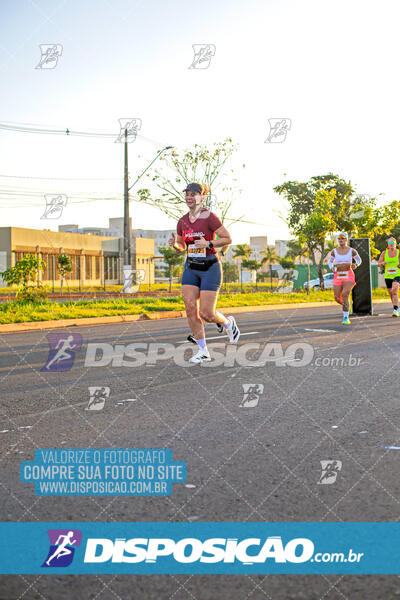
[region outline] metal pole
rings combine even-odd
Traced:
[[[129,206],[128,168],[128,130],[125,128],[124,137],[124,213],[124,237],[123,260],[123,293],[132,293],[132,268],[131,245],[131,233],[130,229]]]
[[[127,140],[128,136],[128,132],[125,128],[124,155],[124,264],[131,266],[131,234],[129,224],[129,201],[128,178],[128,144]]]
[[[172,146],[168,146],[159,151],[156,156],[130,187],[128,184],[128,132],[127,127],[124,133],[124,213],[124,230],[123,271],[124,275],[123,284],[123,293],[132,293],[132,268],[131,245],[131,233],[129,223],[129,191],[140,179],[155,161],[160,157],[163,152],[172,148]]]

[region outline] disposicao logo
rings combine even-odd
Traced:
[[[314,543],[308,538],[296,538],[289,541],[284,545],[280,536],[271,536],[263,540],[259,538],[247,538],[240,541],[235,538],[210,538],[203,541],[197,538],[184,538],[177,541],[169,538],[118,538],[114,540],[105,538],[88,538],[84,559],[84,563],[104,563],[110,560],[114,563],[156,563],[159,557],[169,557],[180,563],[233,563],[237,561],[250,565],[257,563],[264,563],[268,558],[272,559],[277,563],[302,563],[310,560],[314,552]]]
[[[47,531],[50,542],[50,546],[47,557],[41,567],[67,567],[72,563],[75,551],[75,547],[80,547],[82,536],[81,530],[54,529]]]

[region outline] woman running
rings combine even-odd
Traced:
[[[399,254],[399,249],[396,248],[396,241],[394,237],[389,237],[387,241],[388,246],[386,250],[382,252],[379,258],[378,266],[385,266],[385,274],[384,274],[386,286],[392,302],[393,308],[392,317],[399,317],[398,294],[398,290],[400,281]]]
[[[179,219],[177,226],[177,236],[173,232],[168,244],[178,252],[188,251],[182,277],[182,295],[185,305],[188,322],[199,349],[196,355],[191,358],[190,362],[196,363],[209,362],[211,358],[207,348],[203,321],[211,323],[221,324],[225,327],[230,343],[236,344],[240,335],[235,319],[231,315],[227,318],[221,313],[216,311],[216,306],[218,295],[222,280],[222,269],[216,250],[232,243],[231,237],[219,218],[202,204],[204,197],[208,192],[207,186],[196,183],[190,183],[184,191],[189,212]]]
[[[333,282],[334,297],[336,302],[342,305],[343,309],[343,319],[342,324],[346,325],[350,324],[349,315],[349,300],[350,292],[356,284],[353,270],[361,264],[361,259],[356,250],[347,245],[348,237],[346,233],[340,233],[338,236],[338,247],[333,250],[330,255],[328,265],[332,272],[335,263],[335,272]]]

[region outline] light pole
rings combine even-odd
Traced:
[[[129,187],[128,180],[129,175],[128,164],[128,130],[125,128],[124,137],[124,254],[123,277],[123,288],[122,293],[132,293],[132,269],[131,246],[131,231],[129,223],[130,219],[129,212],[129,192],[136,184],[151,166],[161,155],[165,151],[174,147],[172,146],[168,146],[159,151],[155,157],[137,178],[133,184]]]
[[[132,293],[132,279],[131,275],[132,271],[131,254],[131,234],[129,224],[130,219],[129,216],[129,199],[128,176],[128,130],[125,128],[124,137],[124,253],[123,276],[123,293]]]

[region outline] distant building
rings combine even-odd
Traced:
[[[109,229],[113,231],[117,231],[118,233],[118,237],[123,237],[124,235],[124,218],[122,217],[115,217],[113,218],[109,218]],[[133,219],[129,218],[129,227],[132,232],[132,220]]]
[[[268,244],[267,236],[251,236],[248,245],[251,249],[252,253],[249,260],[255,260],[260,263],[263,257],[262,251],[267,248]],[[240,265],[241,258],[233,259],[233,255],[237,247],[236,245],[231,245],[228,249],[226,253],[226,260],[230,262],[234,262],[239,265]]]
[[[119,284],[123,282],[122,268],[123,264],[123,238],[119,236],[115,237],[108,235],[103,236],[98,233],[87,234],[64,231],[39,230],[15,227],[0,227],[0,271],[11,267],[26,254],[34,254],[41,257],[45,263],[45,267],[39,279],[45,283],[59,282],[59,273],[57,263],[57,256],[61,253],[65,253],[71,258],[72,272],[67,275],[67,281],[72,285],[88,285]],[[134,269],[144,271],[144,283],[154,283],[154,241],[150,239],[142,239],[134,238],[132,244],[132,265]],[[75,228],[70,225],[64,227]],[[98,228],[84,228],[93,230]]]
[[[155,267],[168,267],[167,263],[160,259],[155,261],[154,257],[160,255],[159,248],[168,245],[168,240],[172,230],[160,231],[156,230],[132,229],[132,220],[130,217],[129,221],[131,234],[131,243],[132,251],[136,244],[136,240],[140,238],[141,249],[146,240],[151,240],[154,249],[152,254],[153,272]],[[78,228],[76,224],[59,226],[59,231],[77,233],[82,233],[90,235],[110,236],[120,238],[124,237],[124,217],[113,217],[109,219],[109,228],[93,227]],[[142,259],[145,257],[140,257],[139,264],[145,264]]]
[[[263,257],[262,251],[266,249],[268,245],[267,236],[250,236],[249,246],[253,251],[251,259],[256,260],[260,263]]]
[[[275,240],[275,250],[278,257],[285,257],[287,253],[288,249],[287,243],[288,245],[289,240]]]
[[[160,248],[168,246],[168,241],[171,235],[172,231],[171,229],[167,230],[153,230],[135,229],[134,232],[135,237],[140,238],[146,238],[155,240],[154,241],[155,256],[161,256]],[[162,259],[158,259],[156,262],[156,267],[161,268],[165,268],[169,265]]]
[[[95,235],[105,237],[121,237],[118,229],[95,227],[86,227],[80,228],[75,224],[69,224],[65,225],[58,225],[58,231],[61,232],[78,233],[88,235]]]

